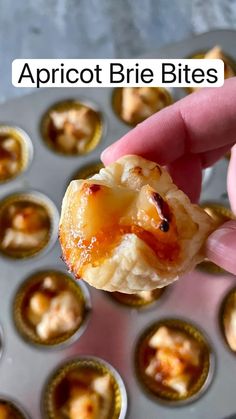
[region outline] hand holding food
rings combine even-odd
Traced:
[[[229,151],[232,146],[231,157],[228,170],[227,188],[232,211],[236,214],[236,190],[235,186],[236,166],[236,148],[235,144],[236,120],[235,116],[236,98],[236,76],[225,81],[224,86],[220,88],[210,89],[203,89],[197,93],[188,96],[149,118],[130,131],[126,135],[103,152],[102,159],[105,165],[110,164],[126,154],[136,154],[157,162],[162,165],[166,164],[175,184],[189,196],[192,202],[197,202],[200,196],[202,176],[202,170],[212,165]],[[235,256],[236,248],[236,221],[229,221],[218,228],[211,234],[206,242],[206,253],[208,259],[231,273],[236,274],[236,260]]]

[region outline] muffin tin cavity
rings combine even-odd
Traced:
[[[66,101],[62,101],[55,104],[44,113],[41,123],[41,134],[47,146],[55,152],[68,156],[76,156],[85,154],[91,152],[99,143],[102,137],[104,126],[100,112],[95,108],[76,100],[70,100]]]
[[[31,275],[21,286],[17,292],[14,300],[13,307],[14,322],[18,331],[24,339],[33,344],[42,345],[46,347],[51,347],[68,344],[73,342],[80,337],[86,328],[90,309],[90,298],[85,284],[75,282],[69,275],[61,271],[49,270],[39,272]]]
[[[46,386],[43,399],[43,411],[45,419],[75,419],[88,417],[106,419],[124,419],[126,414],[127,406],[127,397],[125,387],[121,378],[114,368],[103,360],[96,358],[80,358],[68,362],[57,369],[49,380]]]
[[[195,400],[202,395],[208,386],[212,377],[214,366],[212,351],[208,342],[204,335],[193,325],[182,320],[176,319],[163,319],[153,324],[147,329],[143,333],[138,341],[135,352],[135,366],[138,380],[144,390],[150,395],[155,396],[157,401],[171,405],[181,405]]]
[[[49,243],[54,242],[57,234],[58,222],[58,214],[54,205],[47,197],[40,193],[36,192],[19,192],[11,195],[3,199],[0,203],[0,253],[5,256],[15,259],[27,258],[35,255],[48,247]]]
[[[18,406],[18,404],[10,400],[6,399],[0,395],[0,419],[29,419],[29,417],[22,411],[21,407]]]
[[[167,89],[159,87],[141,87],[133,88],[128,87],[124,88],[117,88],[113,90],[112,99],[112,106],[115,113],[122,121],[131,126],[135,126],[136,125],[160,110],[173,103],[173,98],[171,94]]]
[[[32,154],[33,150],[31,141],[28,135],[21,129],[13,126],[5,125],[0,124],[0,184],[13,179],[18,176],[27,169],[30,163],[32,158]]]

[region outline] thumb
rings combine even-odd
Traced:
[[[236,275],[236,220],[227,222],[211,234],[208,238],[206,246],[206,255],[208,259],[223,268],[227,271],[231,273]]]

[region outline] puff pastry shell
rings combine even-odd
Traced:
[[[105,290],[132,293],[163,287],[176,280],[181,275],[193,269],[195,265],[204,259],[203,244],[214,227],[210,216],[202,209],[196,205],[191,204],[189,199],[173,182],[166,169],[155,163],[138,156],[128,155],[111,164],[89,179],[85,180],[74,180],[70,183],[63,200],[59,234],[64,259],[70,269],[77,278],[82,278],[94,287]]]

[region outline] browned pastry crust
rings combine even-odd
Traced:
[[[87,180],[78,180],[72,181],[68,188],[63,201],[60,225],[60,240],[64,259],[69,267],[78,278],[82,277],[86,281],[96,287],[104,290],[131,293],[158,288],[173,282],[181,275],[193,269],[195,265],[204,259],[203,244],[213,228],[213,222],[203,209],[191,203],[187,196],[175,185],[167,171],[155,163],[138,156],[125,156],[103,169],[98,174]]]

